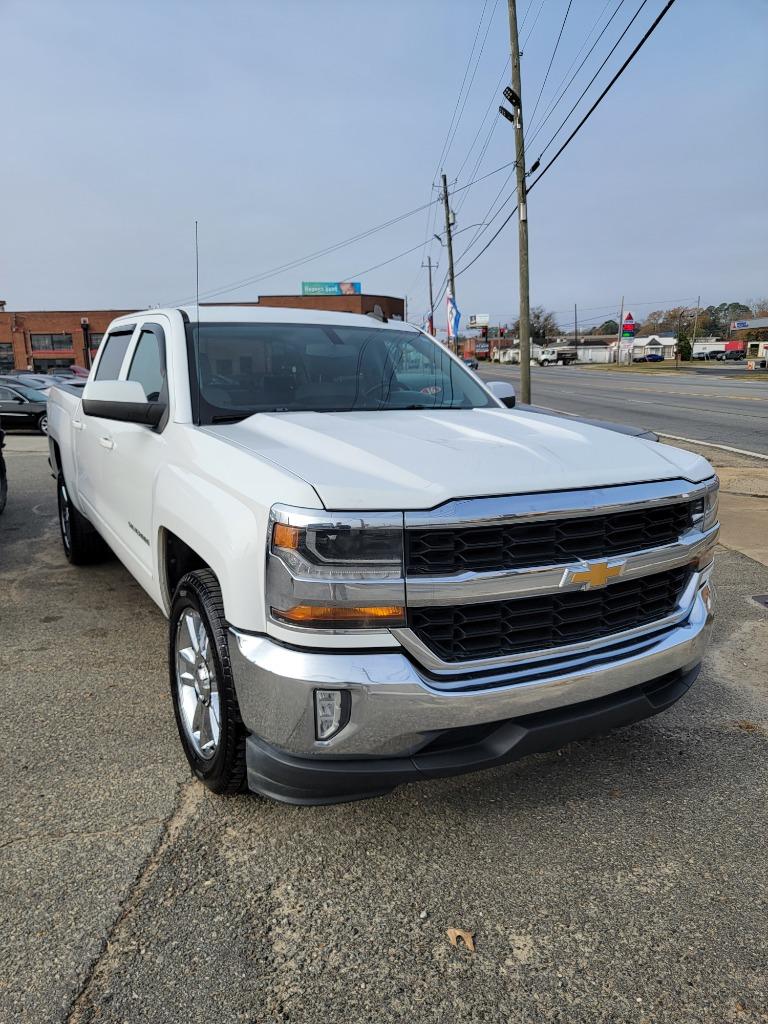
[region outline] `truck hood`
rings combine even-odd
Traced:
[[[682,450],[556,417],[493,408],[466,410],[418,410],[329,413],[260,413],[235,424],[204,427],[205,431],[279,466],[313,486],[325,508],[339,510],[427,509],[456,498],[562,490],[681,478],[697,483],[714,473],[705,459]]]

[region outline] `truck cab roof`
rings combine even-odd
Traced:
[[[419,332],[417,327],[400,320],[383,321],[371,315],[327,310],[245,305],[191,305],[142,310],[116,319],[113,324],[134,324],[137,318],[161,315],[171,316],[180,313],[191,322],[210,323],[243,323],[320,324],[354,326],[365,328]]]

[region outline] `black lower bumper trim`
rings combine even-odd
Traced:
[[[496,723],[478,740],[462,743],[459,738],[463,730],[447,730],[439,735],[439,749],[398,758],[340,759],[299,757],[270,746],[254,735],[247,739],[248,784],[250,789],[278,801],[303,805],[336,803],[382,795],[403,783],[464,773],[505,764],[533,753],[555,750],[567,744],[634,723],[666,709],[683,696],[698,676],[700,668],[699,664],[687,669],[679,670],[638,686],[598,699]],[[457,733],[457,744],[451,745],[451,732]]]

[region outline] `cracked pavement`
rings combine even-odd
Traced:
[[[0,829],[0,1020],[1,1024],[217,1022],[475,1022],[767,1022],[768,1018],[766,860],[768,752],[768,612],[750,598],[768,592],[768,568],[734,551],[721,551],[716,574],[719,601],[715,640],[695,688],[669,712],[629,729],[481,774],[404,787],[384,799],[326,808],[289,808],[247,796],[217,799],[192,780],[176,738],[167,680],[164,619],[117,561],[79,570],[65,564],[57,532],[54,488],[42,444],[9,439],[9,506],[0,520],[0,668],[5,718]],[[445,929],[457,927],[474,932],[477,952],[450,946]]]

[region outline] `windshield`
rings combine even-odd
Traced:
[[[472,374],[450,357],[446,349],[417,331],[306,324],[204,323],[189,325],[191,385],[198,423],[230,422],[261,412],[273,412],[429,409],[467,409],[494,406],[494,402]]]

